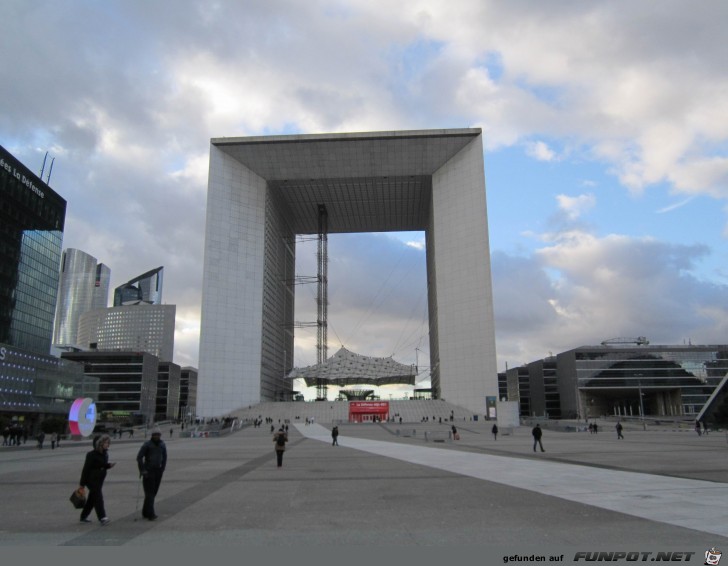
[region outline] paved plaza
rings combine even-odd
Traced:
[[[142,496],[134,457],[143,439],[112,441],[111,460],[118,463],[108,474],[104,490],[111,525],[81,524],[67,497],[77,484],[89,441],[65,442],[59,449],[5,448],[0,451],[0,479],[3,485],[5,520],[0,531],[1,546],[232,545],[250,547],[462,547],[474,545],[504,549],[537,549],[638,551],[655,550],[700,552],[691,563],[701,563],[708,547],[728,548],[728,448],[725,431],[703,436],[667,428],[646,431],[626,429],[624,441],[606,426],[600,433],[544,431],[544,453],[534,452],[529,428],[524,426],[494,440],[487,422],[458,423],[460,441],[431,442],[424,439],[449,430],[446,424],[341,424],[338,448],[333,446],[327,426],[292,423],[282,469],[276,467],[269,425],[249,427],[220,438],[181,438],[165,434],[170,458],[156,506],[159,519],[152,523],[139,518]]]

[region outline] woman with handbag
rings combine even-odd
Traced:
[[[88,496],[80,517],[81,523],[90,523],[89,515],[94,509],[99,520],[103,526],[107,525],[110,521],[106,514],[102,490],[107,470],[114,467],[115,463],[109,462],[108,449],[110,445],[110,436],[103,435],[95,441],[94,449],[87,453],[80,480],[80,487],[88,487]]]

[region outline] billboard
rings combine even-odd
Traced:
[[[349,401],[349,422],[379,422],[388,420],[389,414],[389,401]]]

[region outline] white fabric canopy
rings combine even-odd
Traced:
[[[405,384],[414,385],[416,376],[416,367],[412,365],[405,365],[394,361],[392,357],[381,358],[359,355],[343,347],[322,364],[318,364],[304,368],[294,368],[287,377],[291,379],[301,378],[306,381],[307,386],[315,386],[320,378],[332,384],[342,386],[361,384],[381,385],[392,384]]]

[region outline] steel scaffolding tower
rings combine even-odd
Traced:
[[[318,228],[318,251],[317,255],[318,265],[318,285],[317,302],[318,308],[317,325],[318,329],[317,338],[318,364],[323,364],[327,359],[327,308],[328,304],[327,291],[328,281],[327,276],[328,254],[327,250],[328,234],[328,216],[325,204],[318,204],[319,219]],[[324,379],[317,379],[317,399],[322,400],[326,400],[327,396],[327,381]]]

